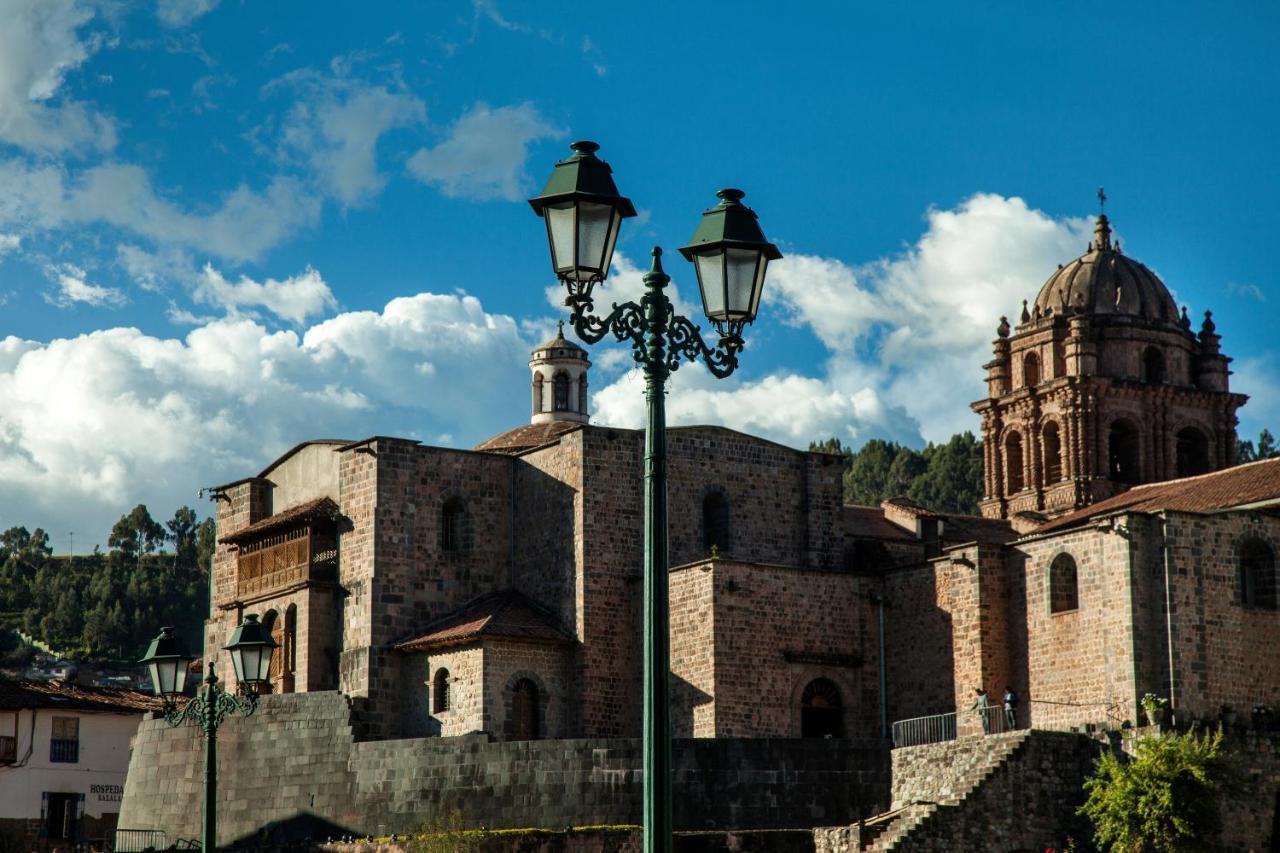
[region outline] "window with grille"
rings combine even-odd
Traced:
[[[74,717],[53,717],[52,722],[52,734],[50,746],[50,763],[77,763],[79,756],[79,719]]]
[[[1280,605],[1280,598],[1277,594],[1277,576],[1275,554],[1266,542],[1256,538],[1247,538],[1239,546],[1238,581],[1240,602],[1244,607],[1275,609]]]

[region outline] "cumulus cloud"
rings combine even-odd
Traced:
[[[1027,206],[1023,199],[978,193],[951,210],[929,210],[923,235],[901,254],[861,265],[797,252],[770,266],[765,303],[787,323],[810,330],[829,352],[819,375],[808,377],[779,372],[748,382],[695,385],[685,400],[673,392],[668,407],[686,422],[717,423],[753,431],[798,447],[829,434],[856,443],[876,435],[911,442],[943,439],[975,424],[956,417],[984,393],[982,371],[1000,315],[1013,315],[1022,298],[1032,297],[1057,264],[1077,256],[1088,239],[1091,224],[1085,219],[1056,219]],[[593,399],[600,418],[621,426],[640,426],[644,410],[633,400],[635,378],[629,375],[600,390]],[[688,374],[703,374],[701,366],[682,367],[676,378],[690,387]]]
[[[295,325],[300,325],[312,317],[337,307],[337,302],[330,288],[314,268],[309,267],[301,274],[283,280],[269,279],[259,283],[243,275],[233,284],[211,265],[205,264],[194,292],[197,301],[222,308],[226,312],[234,315],[245,309],[263,308],[280,318]]]
[[[56,293],[46,296],[46,301],[59,307],[70,307],[77,304],[84,304],[96,307],[115,307],[125,303],[126,297],[121,290],[95,285],[89,282],[85,270],[72,264],[50,265],[46,270],[46,274],[57,286]]]
[[[94,16],[92,5],[74,0],[2,0],[0,11],[4,24],[0,29],[0,141],[38,152],[61,152],[88,148],[109,149],[116,143],[113,122],[79,101],[59,95],[68,74],[82,65],[98,49],[100,38],[81,38],[80,32]]]
[[[446,433],[477,441],[523,420],[529,346],[512,318],[489,313],[468,294],[423,294],[391,300],[382,310],[340,314],[303,331],[273,331],[248,318],[226,318],[198,326],[182,339],[153,337],[133,328],[115,328],[44,342],[8,337],[0,341],[0,457],[0,517],[37,520],[48,529],[72,529],[103,537],[123,508],[142,501],[164,516],[181,503],[193,504],[196,488],[252,474],[286,448],[306,438],[394,434],[433,440]]]
[[[530,187],[528,175],[525,168],[529,145],[539,140],[561,136],[563,132],[545,119],[531,103],[493,108],[480,101],[453,124],[444,140],[434,147],[420,149],[409,159],[408,166],[411,174],[423,182],[436,187],[447,196],[477,200],[498,199],[521,201]]]
[[[219,4],[220,0],[157,0],[157,16],[164,25],[170,27],[184,27],[213,10]]]
[[[19,235],[13,234],[6,234],[0,233],[0,257],[19,249],[21,245],[21,239]]]
[[[301,72],[290,75],[268,88],[296,87],[303,93],[286,116],[281,134],[283,147],[309,164],[321,185],[344,205],[350,206],[365,201],[385,187],[386,179],[377,169],[377,146],[380,138],[391,129],[425,121],[425,105],[414,95],[345,79],[323,77],[313,72]]]

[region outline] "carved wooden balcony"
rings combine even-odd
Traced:
[[[243,601],[317,581],[330,582],[337,580],[338,559],[336,522],[338,515],[336,506],[329,498],[323,498],[269,517],[226,537],[221,541],[237,546],[236,600]]]

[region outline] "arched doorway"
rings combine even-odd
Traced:
[[[534,740],[541,738],[539,709],[540,692],[538,687],[530,678],[521,678],[511,687],[509,718],[510,740]]]
[[[261,686],[261,691],[268,693],[280,692],[282,672],[284,657],[284,622],[277,610],[268,610],[260,621],[269,633],[276,645],[271,652],[267,683]]]
[[[1111,479],[1123,483],[1136,483],[1140,481],[1139,462],[1139,442],[1137,429],[1131,422],[1119,418],[1111,425],[1109,437],[1109,466],[1108,475]]]
[[[827,678],[816,678],[805,687],[801,697],[801,736],[805,738],[844,738],[844,715],[842,698],[838,687]]]
[[[1209,445],[1208,440],[1204,433],[1193,427],[1181,429],[1177,434],[1176,466],[1178,477],[1185,477],[1208,473],[1209,469]]]

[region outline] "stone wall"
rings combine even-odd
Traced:
[[[354,742],[348,701],[337,692],[267,696],[254,716],[230,718],[220,731],[219,825],[223,843],[252,834],[267,823],[303,822],[340,834],[404,833],[459,811],[466,826],[491,828],[639,823],[642,781],[638,740],[563,740],[491,742],[483,736]],[[675,823],[682,829],[800,827],[854,822],[887,800],[887,755],[883,743],[866,741],[701,739],[677,741],[675,752]],[[172,729],[161,719],[142,723],[134,744],[120,826],[163,829],[171,840],[199,835],[201,740],[191,728]]]

